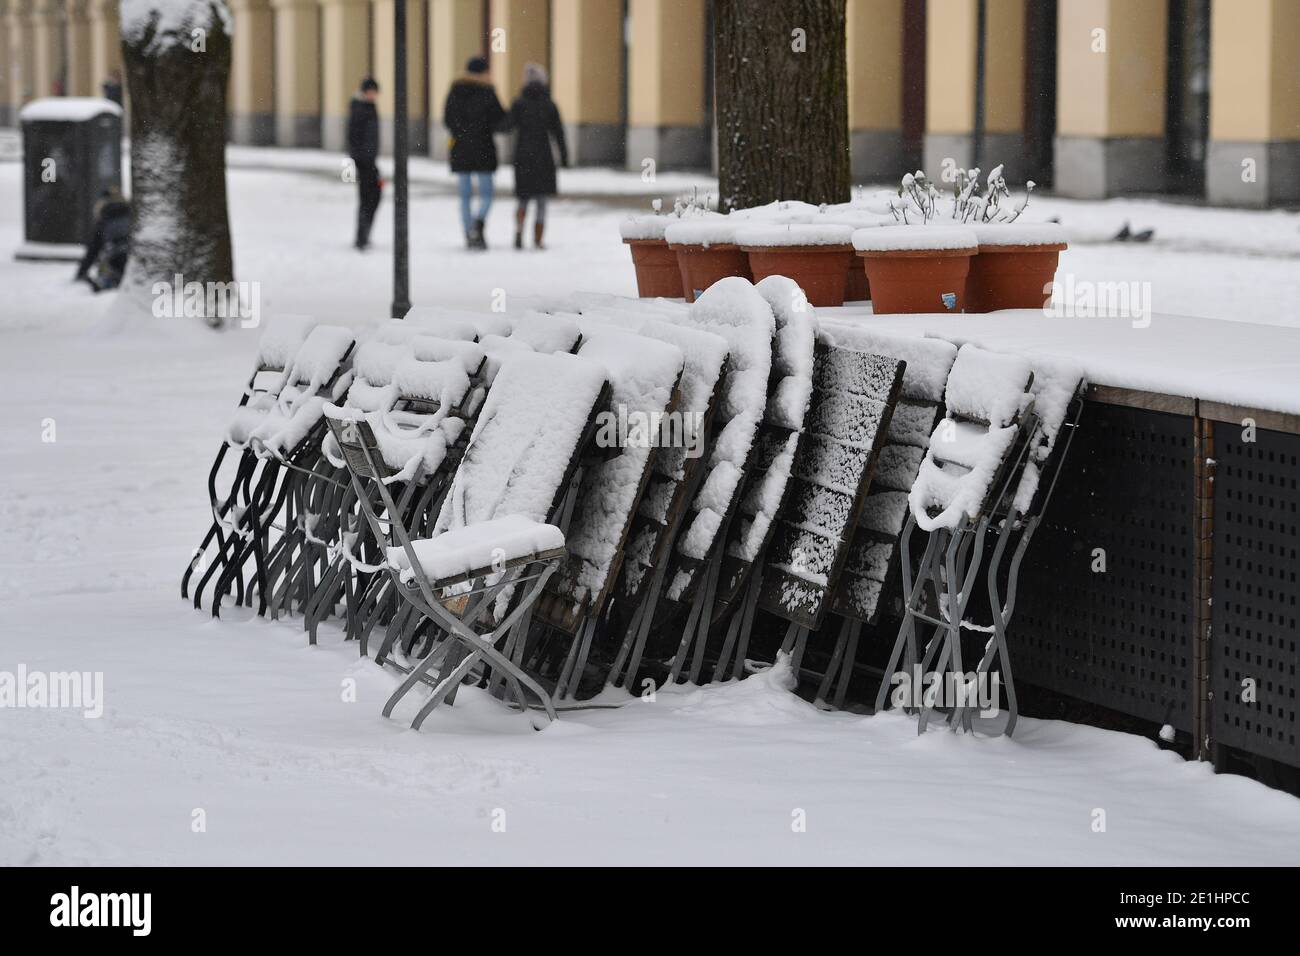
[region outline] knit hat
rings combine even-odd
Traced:
[[[548,83],[548,75],[546,70],[541,64],[530,62],[525,64],[523,71],[524,84],[535,83],[540,83],[544,85]]]
[[[488,60],[480,55],[469,58],[466,67],[466,71],[471,74],[483,74],[488,72]]]

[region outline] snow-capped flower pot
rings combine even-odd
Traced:
[[[979,243],[979,252],[972,260],[967,282],[966,311],[971,312],[988,312],[1005,309],[1040,309],[1049,301],[1060,252],[1067,248],[1064,231],[1058,224],[993,223],[974,227]]]
[[[787,276],[801,287],[809,303],[815,306],[841,306],[844,302],[849,263],[853,258],[852,227],[844,224],[754,224],[737,228],[735,234],[736,244],[747,253],[751,273],[755,282],[772,275]]]
[[[970,261],[978,249],[978,239],[973,229],[959,226],[901,225],[858,229],[853,234],[853,244],[858,256],[863,258],[871,289],[873,311],[877,314],[962,312]]]
[[[892,225],[894,220],[888,211],[888,204],[873,199],[866,201],[858,201],[827,206],[819,217],[827,222],[851,226],[853,229]],[[845,297],[845,301],[869,301],[871,297],[869,281],[865,269],[865,261],[861,256],[854,255],[849,258]],[[892,199],[892,193],[885,192],[885,196]]]
[[[865,259],[858,255],[852,255],[850,259],[846,280],[844,301],[869,301],[871,297],[870,285],[865,266]]]
[[[640,297],[682,298],[683,292],[676,254],[669,247],[663,235],[667,226],[680,220],[677,216],[663,215],[648,215],[628,218],[620,224],[620,233],[625,244],[629,246],[637,278],[638,293]]]
[[[747,254],[735,244],[735,229],[738,222],[731,217],[717,217],[674,223],[665,230],[665,239],[676,256],[685,300],[691,302],[722,277],[737,276],[752,280]]]

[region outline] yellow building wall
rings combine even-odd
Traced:
[[[636,41],[629,49],[629,124],[636,126],[696,126],[704,121],[705,0],[630,0],[629,12]]]
[[[552,93],[564,120],[571,123],[617,123],[620,119],[620,97],[623,63],[623,17],[621,4],[607,0],[551,0],[552,76]]]
[[[846,28],[848,83],[848,112],[850,129],[861,130],[898,129],[902,124],[902,44],[903,0],[848,0],[846,11]]]

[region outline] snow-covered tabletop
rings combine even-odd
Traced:
[[[845,322],[891,333],[944,338],[959,345],[970,343],[992,350],[1067,361],[1079,366],[1090,384],[1179,396],[1289,414],[1300,414],[1300,329],[1157,313],[1146,319],[1086,317],[1049,317],[1037,310],[1012,310],[982,315],[917,314],[902,316],[876,316],[849,307],[842,309],[818,309],[818,317],[828,331]]]

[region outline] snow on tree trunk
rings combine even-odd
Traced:
[[[795,198],[817,204],[849,201],[851,188],[847,108],[847,68],[845,0],[716,0],[714,7],[715,81],[721,203],[725,207],[740,208]]]
[[[121,38],[131,106],[131,180],[132,196],[131,259],[125,280],[128,291],[147,296],[156,282],[174,283],[179,274],[185,283],[232,283],[233,265],[227,205],[225,167],[226,98],[231,59],[231,14],[225,0],[123,0],[121,7]]]

